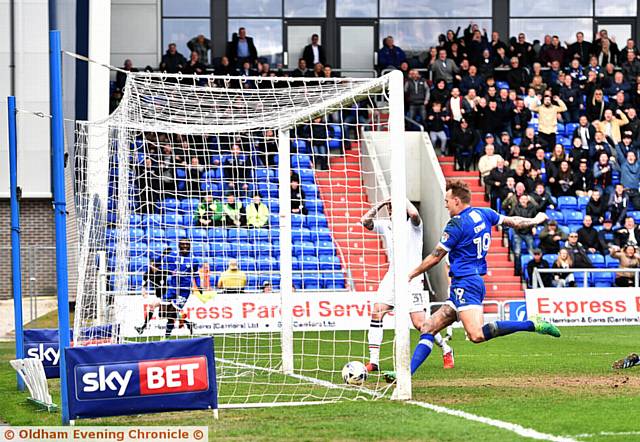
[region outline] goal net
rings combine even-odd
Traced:
[[[322,79],[176,76],[136,72],[128,76],[123,99],[116,111],[105,121],[77,123],[75,167],[76,197],[79,225],[79,276],[74,329],[94,331],[74,335],[75,345],[117,342],[142,342],[202,335],[214,336],[220,406],[246,406],[305,403],[385,396],[389,388],[377,373],[372,373],[362,386],[346,386],[340,371],[349,361],[368,361],[367,329],[379,286],[389,269],[387,249],[395,247],[394,269],[384,290],[405,294],[407,270],[402,255],[406,224],[404,178],[402,78],[398,72],[375,79]],[[395,315],[386,315],[380,369],[399,371],[398,388],[410,395],[407,296],[397,296]],[[375,204],[389,198],[403,210],[393,212],[393,244],[384,244],[380,236],[360,225],[360,218]],[[394,154],[376,148],[376,133],[389,132]],[[390,219],[384,209],[375,216]]]

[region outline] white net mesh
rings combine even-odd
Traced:
[[[76,345],[106,342],[137,342],[202,335],[214,335],[220,402],[229,406],[337,400],[341,398],[378,397],[386,385],[372,374],[362,388],[346,387],[340,372],[347,362],[368,360],[367,331],[378,286],[389,266],[380,236],[362,227],[359,219],[374,204],[389,197],[388,177],[390,160],[375,154],[375,145],[366,141],[367,133],[387,130],[389,114],[388,77],[371,80],[353,79],[309,80],[275,78],[175,77],[152,74],[130,74],[121,106],[106,121],[77,123],[76,190],[80,237],[78,297],[76,302],[75,329],[92,331],[74,336]],[[380,368],[393,369],[392,330],[386,330]],[[389,329],[393,319],[389,316],[384,323]]]

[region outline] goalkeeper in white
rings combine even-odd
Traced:
[[[395,302],[393,293],[394,273],[390,269],[384,277],[379,286],[372,314],[368,337],[370,359],[366,367],[369,372],[379,371],[380,348],[383,337],[383,319],[386,314],[393,310]],[[367,229],[383,235],[391,269],[393,269],[392,226],[390,219],[375,219],[378,212],[387,206],[390,217],[392,209],[390,200],[386,200],[372,207],[361,219],[361,224]],[[409,267],[419,265],[422,260],[421,246],[416,248],[416,244],[423,244],[423,224],[420,216],[414,205],[408,199],[406,203],[407,223],[409,227],[408,248]],[[423,278],[417,277],[410,284],[410,291],[411,299],[410,314],[412,322],[415,328],[420,330],[426,316],[422,292],[423,288]],[[454,363],[453,349],[447,344],[450,334],[444,340],[439,333],[434,336],[436,344],[442,348],[444,368],[454,368]]]

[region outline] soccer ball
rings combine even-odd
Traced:
[[[355,385],[357,386],[362,385],[367,378],[368,372],[364,364],[357,361],[353,361],[348,363],[343,367],[342,372],[342,377],[345,383],[351,385]]]

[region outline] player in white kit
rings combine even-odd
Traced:
[[[394,295],[393,256],[392,225],[390,219],[375,219],[377,215],[386,206],[391,217],[391,202],[387,200],[372,207],[361,219],[361,223],[366,229],[374,231],[383,236],[389,262],[389,269],[380,284],[377,293],[368,334],[370,360],[366,367],[369,372],[379,371],[380,348],[383,337],[383,319],[386,314],[393,310],[395,304]],[[423,244],[423,223],[417,210],[408,199],[406,203],[407,221],[409,232],[407,240],[408,252],[408,267],[420,265],[422,259],[421,247],[416,247],[416,244]],[[410,311],[411,320],[415,328],[419,330],[425,319],[425,303],[423,299],[423,277],[418,277],[410,282],[409,287],[411,300]],[[436,343],[443,349],[444,368],[454,368],[453,350],[439,333],[435,338]]]

